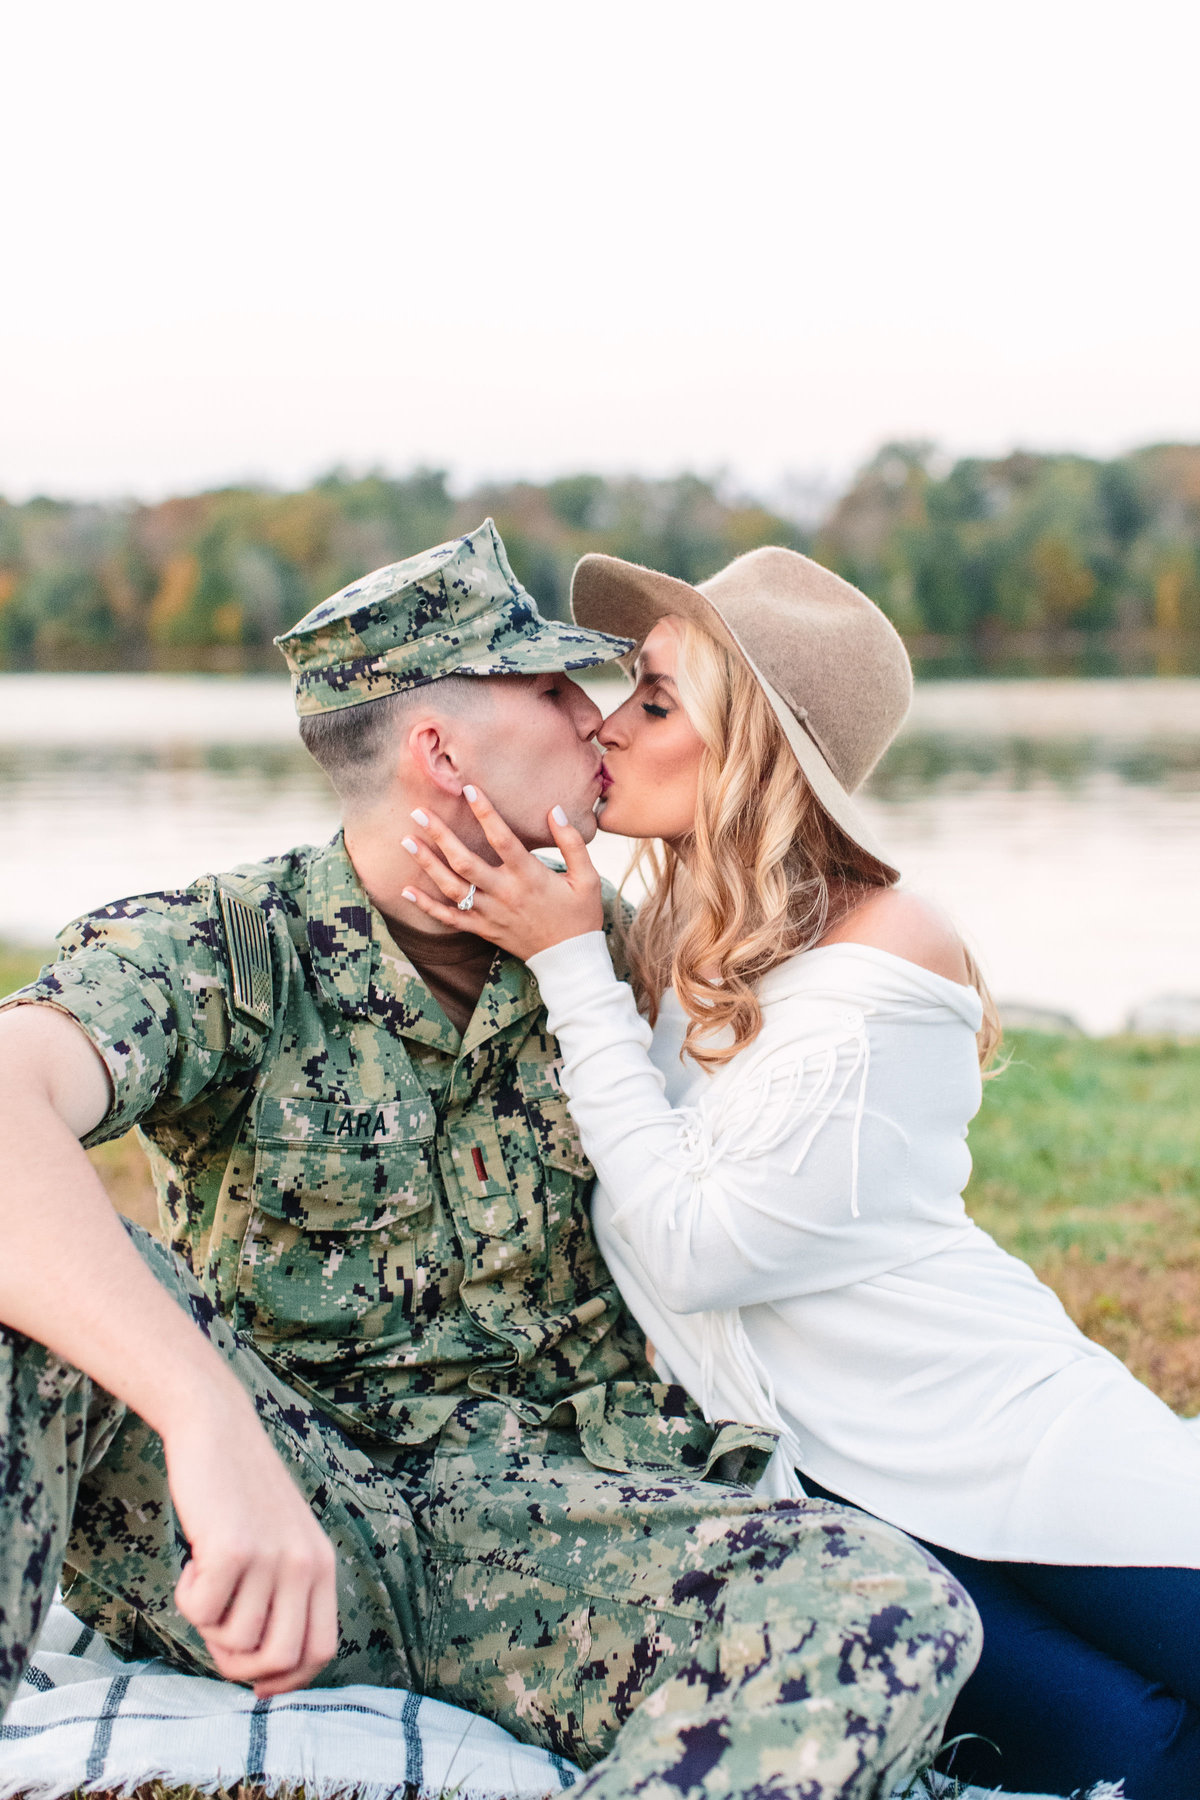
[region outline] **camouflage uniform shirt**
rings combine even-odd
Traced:
[[[638,1334],[601,1259],[592,1234],[587,1198],[592,1175],[559,1083],[558,1059],[532,975],[516,960],[498,952],[466,1033],[460,1037],[370,904],[338,835],[327,847],[305,848],[175,891],[112,903],[62,933],[59,958],[12,1001],[50,1003],[76,1018],[101,1053],[112,1077],[114,1103],[89,1143],[140,1127],[154,1170],[164,1228],[222,1313],[286,1379],[354,1433],[410,1445],[431,1440],[463,1397],[503,1397],[531,1424],[569,1400],[586,1454],[603,1468],[662,1463],[701,1473],[729,1448],[762,1442],[761,1433],[711,1430],[649,1375]],[[606,899],[611,937],[618,903]]]

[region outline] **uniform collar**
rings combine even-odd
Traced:
[[[351,862],[341,832],[317,853],[310,862],[306,887],[306,926],[314,980],[326,1002],[345,1015],[376,1015],[394,1031],[452,1055],[467,1052],[541,1006],[535,981],[525,965],[508,955],[501,956],[493,968],[462,1041],[410,961],[394,945],[379,913],[372,905]]]
[[[504,954],[493,964],[488,982],[482,992],[462,1041],[462,1052],[467,1053],[518,1020],[538,1010],[542,1003],[536,983],[527,966],[511,955]]]
[[[372,907],[346,852],[341,830],[330,842],[315,853],[309,864],[306,885],[306,930],[312,961],[313,978],[325,1001],[343,1013],[354,1014],[365,1010],[375,952]]]

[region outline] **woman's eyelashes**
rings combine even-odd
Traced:
[[[661,703],[662,689],[656,677],[644,680],[643,692],[647,696],[641,703],[643,711],[649,716],[660,719],[668,718],[670,709]]]

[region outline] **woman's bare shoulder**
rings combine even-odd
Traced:
[[[917,894],[897,889],[885,889],[876,891],[845,915],[822,941],[823,946],[835,943],[855,943],[886,951],[958,983],[967,984],[969,975],[963,944],[951,921],[930,901]]]

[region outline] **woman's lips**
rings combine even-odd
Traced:
[[[593,807],[594,814],[598,816],[606,802],[606,798],[613,784],[613,778],[602,761],[596,775],[600,790]]]

